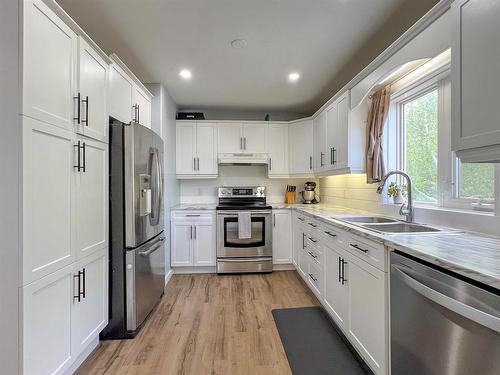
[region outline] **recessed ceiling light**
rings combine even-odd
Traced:
[[[244,39],[235,39],[230,42],[231,46],[236,49],[242,49],[246,47],[247,45],[247,41]]]
[[[186,69],[184,69],[180,71],[179,75],[182,79],[186,80],[190,80],[192,78],[192,74],[190,70]]]
[[[293,73],[290,73],[288,77],[289,79],[289,81],[294,82],[298,81],[300,78],[300,74],[296,72],[291,72]]]

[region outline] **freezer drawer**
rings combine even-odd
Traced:
[[[165,237],[161,233],[159,236],[136,249],[127,251],[126,256],[126,301],[127,331],[135,331],[143,322],[160,300],[163,293],[165,282],[164,245]]]
[[[273,266],[272,257],[264,257],[260,258],[219,258],[217,261],[217,273],[221,274],[222,273],[254,273],[272,272]]]

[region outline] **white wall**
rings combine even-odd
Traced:
[[[175,177],[176,136],[175,131],[176,126],[175,121],[177,108],[176,105],[163,85],[159,84],[147,84],[147,88],[151,91],[154,96],[152,106],[152,128],[161,135],[164,141],[164,201],[165,223],[165,232],[167,239],[165,242],[165,266],[167,276],[170,269],[170,208],[176,205],[180,202],[180,183]]]
[[[293,185],[297,186],[297,192],[303,190],[303,186],[306,181],[319,181],[315,179],[271,179],[267,178],[267,166],[219,166],[219,175],[217,179],[197,180],[181,180],[180,189],[181,203],[217,203],[217,188],[221,186],[258,186],[262,185],[267,187],[267,202],[278,203],[283,202],[287,184]]]
[[[21,136],[20,99],[21,93],[19,85],[19,54],[18,37],[19,1],[3,1],[0,16],[0,110],[2,117],[0,128],[0,195],[2,199],[2,209],[0,213],[0,238],[2,242],[0,250],[1,255],[0,264],[0,373],[5,374],[17,374],[19,370],[19,322],[21,310],[18,298],[20,241],[21,235],[19,226],[21,205],[20,198],[21,179],[20,172]]]
[[[179,111],[186,112],[203,112],[206,120],[219,120],[260,121],[264,121],[266,114],[270,114],[271,121],[290,121],[303,118],[310,116],[310,113],[294,112],[269,110],[271,111],[261,110],[233,110],[206,108],[199,109],[193,108],[195,109],[179,109]]]
[[[384,196],[376,193],[377,184],[366,184],[366,174],[356,174],[350,175],[333,176],[321,178],[319,182],[320,190],[320,196],[323,203],[348,207],[400,218],[398,205],[390,204],[384,192]],[[441,208],[437,209],[419,207],[415,209],[415,221],[430,224],[448,226],[455,228],[481,233],[498,236],[500,235],[500,217],[490,214],[471,212]]]

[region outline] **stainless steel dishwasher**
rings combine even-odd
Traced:
[[[391,315],[391,363],[392,375],[500,375],[500,297],[494,290],[488,291],[442,271],[397,253],[391,253],[390,297]]]

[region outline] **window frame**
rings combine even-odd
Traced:
[[[437,199],[435,203],[415,201],[415,205],[420,207],[469,210],[473,210],[472,203],[477,202],[477,199],[459,197],[459,169],[460,163],[454,152],[451,151],[451,93],[450,64],[447,64],[407,85],[396,83],[396,88],[391,95],[390,108],[383,141],[385,162],[388,170],[400,169],[406,171],[406,137],[404,115],[404,105],[437,89],[438,93],[438,152]],[[500,197],[500,164],[495,169],[495,199],[483,201],[493,204],[496,215],[500,215]],[[398,175],[396,179],[398,184],[404,183]],[[385,198],[384,203],[389,203],[389,199]]]

